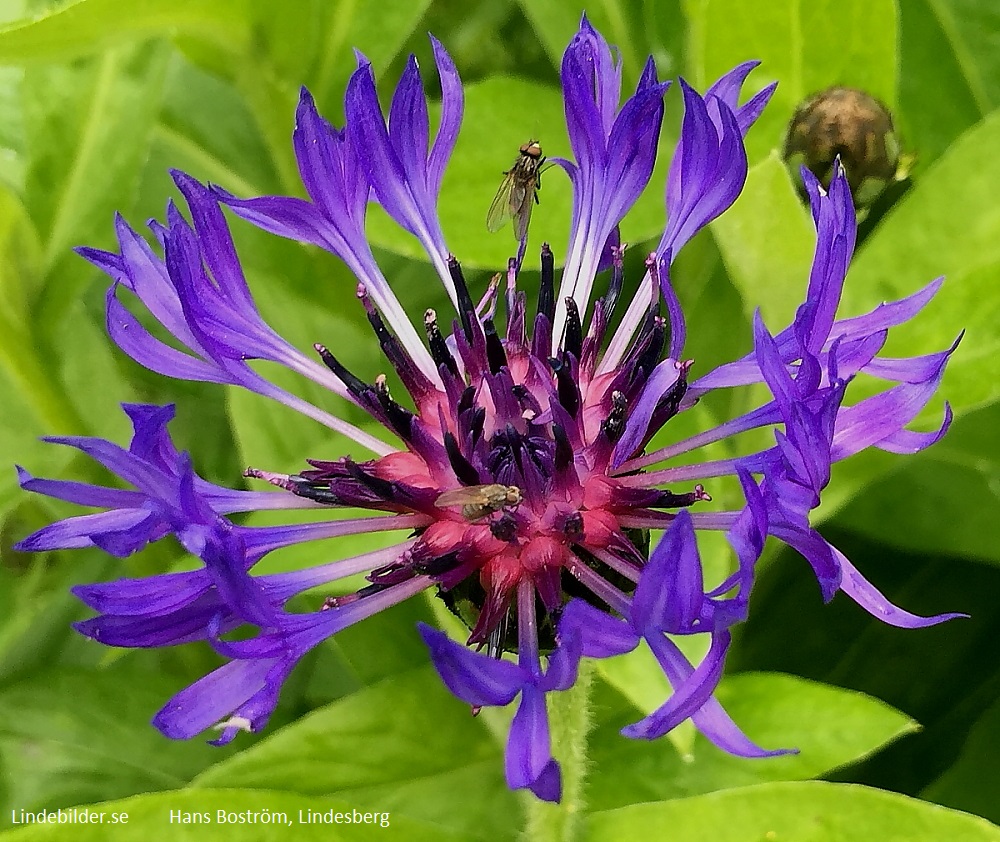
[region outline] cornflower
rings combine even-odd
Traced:
[[[552,756],[545,697],[574,685],[581,659],[613,656],[647,642],[674,690],[661,707],[623,732],[632,738],[658,738],[689,717],[719,748],[748,758],[776,754],[749,741],[714,698],[734,625],[745,619],[756,565],[769,535],[796,549],[810,562],[826,600],[839,590],[889,624],[915,628],[955,616],[918,617],[890,604],[809,522],[834,463],[867,447],[912,454],[939,440],[952,417],[928,434],[904,429],[933,396],[952,350],[906,359],[879,357],[889,328],[911,319],[933,297],[941,281],[860,317],[835,318],[855,238],[855,216],[846,178],[838,170],[827,193],[804,172],[818,241],[805,299],[790,325],[773,335],[756,315],[752,353],[701,375],[684,355],[686,323],[668,273],[673,258],[693,235],[734,203],[748,174],[743,138],[769,100],[773,84],[739,105],[740,90],[755,62],[741,64],[701,94],[680,80],[685,113],[665,192],[668,223],[637,292],[612,330],[625,279],[618,226],[652,178],[667,90],[649,59],[633,94],[621,102],[621,62],[585,17],[563,56],[561,74],[572,159],[554,159],[573,184],[570,239],[561,275],[549,246],[541,246],[541,285],[533,316],[518,282],[519,258],[476,301],[438,222],[436,201],[462,119],[463,91],[455,66],[440,42],[430,39],[442,92],[440,124],[432,143],[421,73],[411,56],[384,115],[371,68],[362,55],[347,87],[343,130],[321,118],[308,91],[302,90],[292,141],[308,199],[279,196],[239,198],[175,171],[189,217],[171,203],[164,224],[152,222],[153,246],[118,216],[118,250],[78,249],[113,280],[107,294],[107,328],[116,345],[140,364],[168,377],[238,386],[273,399],[354,441],[360,455],[308,461],[287,473],[248,467],[246,476],[274,487],[251,491],[225,488],[202,479],[168,435],[173,406],[124,405],[135,431],[127,450],[97,437],[49,438],[86,453],[128,484],[128,489],[34,477],[19,467],[22,488],[105,511],[54,522],[19,542],[20,550],[38,551],[94,546],[121,558],[171,534],[203,565],[195,570],[79,586],[73,592],[98,614],[75,625],[82,634],[114,647],[158,647],[204,639],[229,661],[173,697],[153,720],[168,738],[191,738],[214,726],[218,745],[267,725],[285,679],[305,653],[343,629],[426,590],[438,595],[471,629],[465,645],[426,625],[419,628],[445,685],[475,708],[520,700],[506,747],[506,781],[551,802],[561,798],[561,769]],[[318,360],[290,345],[265,323],[253,301],[221,206],[267,231],[320,247],[339,257],[358,280],[354,293],[407,396],[397,401],[381,374],[370,381],[344,367],[333,348],[315,344]],[[455,309],[450,331],[427,309],[421,336],[380,270],[365,234],[366,209],[373,200],[422,244]],[[765,403],[712,429],[649,452],[651,438],[710,391],[761,386],[771,393]],[[304,542],[378,532],[400,533],[393,545],[294,572],[258,575],[254,566],[267,554]],[[273,384],[252,366],[255,359],[279,363],[368,413],[388,434],[381,438]],[[706,590],[696,535],[724,531],[738,562],[730,578]],[[370,510],[371,515],[274,526],[241,526],[231,515],[266,510],[333,511],[344,506]],[[761,427],[775,432],[773,447],[720,461],[692,461],[688,453]],[[318,610],[295,614],[285,607],[292,596],[361,573],[369,583],[355,593],[327,598]],[[709,506],[712,480],[737,477],[746,503],[733,511]],[[846,387],[861,372],[894,385],[853,405],[845,404]],[[708,655],[695,667],[673,637],[708,634]],[[136,299],[176,342],[170,345],[155,337],[122,301]],[[666,533],[650,554],[649,529]],[[595,300],[595,284],[605,274],[607,290]]]

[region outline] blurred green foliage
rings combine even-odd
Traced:
[[[779,93],[748,139],[751,173],[736,207],[688,246],[672,276],[689,317],[689,352],[703,369],[747,352],[754,308],[775,328],[787,321],[805,290],[814,232],[776,153],[796,104],[833,83],[862,86],[892,106],[906,151],[917,154],[912,189],[870,223],[848,279],[842,314],[854,315],[947,274],[945,288],[918,320],[893,334],[889,354],[939,351],[966,330],[941,389],[957,418],[945,441],[914,458],[865,455],[837,467],[821,516],[861,569],[895,601],[919,612],[968,611],[973,619],[915,633],[883,627],[843,598],[824,608],[803,561],[790,552],[771,559],[752,602],[751,620],[737,643],[720,696],[751,736],[769,746],[795,744],[803,754],[761,762],[735,761],[681,729],[674,740],[637,745],[617,737],[617,729],[648,710],[659,689],[644,664],[620,664],[598,679],[587,814],[579,838],[623,839],[664,829],[671,839],[1000,839],[1000,832],[984,821],[845,782],[918,796],[1000,821],[1000,755],[995,751],[1000,665],[995,656],[1000,610],[1000,201],[1000,7],[992,0],[772,0],[598,0],[587,13],[622,56],[625,88],[634,85],[648,54],[664,77],[682,74],[700,88],[747,57],[764,61],[748,81],[748,94],[777,79]],[[482,219],[518,144],[539,136],[547,154],[569,156],[559,86],[559,59],[584,7],[556,0],[386,0],[380,4],[321,0],[88,0],[51,4],[5,0],[0,10],[0,165],[0,461],[43,476],[100,477],[88,462],[36,439],[45,434],[85,434],[125,441],[121,401],[177,402],[174,436],[207,478],[231,486],[247,463],[293,472],[304,457],[340,455],[347,443],[259,397],[152,376],[112,348],[103,331],[104,278],[70,251],[77,244],[112,247],[115,210],[137,225],[176,195],[166,170],[175,166],[240,194],[302,194],[289,142],[299,87],[309,86],[324,114],[338,123],[356,46],[371,60],[386,98],[409,51],[416,53],[435,91],[427,30],[448,46],[466,83],[466,121],[445,181],[440,211],[447,240],[477,287],[509,256],[509,234],[488,235]],[[115,799],[133,818],[127,829],[73,828],[74,838],[156,838],[168,809],[390,809],[398,839],[515,839],[523,825],[518,799],[502,785],[501,715],[471,719],[432,675],[413,625],[435,613],[430,604],[403,605],[337,637],[300,665],[264,738],[244,736],[226,750],[167,741],[148,722],[167,697],[218,663],[205,647],[113,654],[74,635],[68,623],[87,615],[67,591],[76,582],[158,572],[183,564],[181,549],[167,540],[121,564],[92,551],[28,557],[10,550],[14,541],[70,509],[20,493],[9,467],[0,477],[0,824],[13,813]],[[300,347],[328,341],[362,377],[378,373],[375,344],[352,294],[354,281],[331,255],[261,234],[239,221],[233,227],[249,278],[266,319]],[[373,210],[369,234],[407,310],[449,306],[415,241]],[[673,90],[653,185],[623,224],[633,284],[664,222],[663,184],[681,113]],[[549,175],[531,232],[563,252],[571,195],[565,178]],[[697,419],[727,416],[744,407],[706,402]],[[203,828],[215,838],[251,838],[238,826]],[[59,838],[56,827],[16,830],[17,838]],[[929,430],[942,416],[939,398],[918,422]],[[300,548],[277,562],[287,568],[310,562]],[[345,541],[315,551],[350,554]]]

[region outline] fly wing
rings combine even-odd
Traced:
[[[535,188],[535,181],[532,177],[526,182],[518,183],[512,191],[510,204],[512,213],[515,240],[522,243],[526,238],[534,202]],[[518,201],[515,207],[515,197]]]
[[[486,224],[489,231],[494,232],[499,230],[513,214],[512,207],[512,192],[515,186],[515,179],[512,173],[507,172],[489,209],[486,219]]]
[[[510,211],[514,224],[514,237],[519,242],[525,238],[532,208],[533,179],[527,182],[520,179],[512,186],[510,198]]]
[[[481,495],[473,488],[459,488],[443,492],[435,501],[435,506],[441,508],[463,505],[473,504],[481,501]]]

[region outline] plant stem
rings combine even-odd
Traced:
[[[592,722],[591,694],[593,685],[594,668],[591,662],[584,660],[580,665],[577,681],[568,691],[549,695],[549,716],[554,755],[561,765],[563,786],[561,803],[555,804],[540,801],[531,796],[526,809],[527,819],[523,838],[532,842],[572,842],[580,837],[581,821],[585,807],[584,791],[588,765],[588,740]]]

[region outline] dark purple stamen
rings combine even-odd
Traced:
[[[564,299],[567,310],[567,317],[563,345],[564,350],[579,359],[581,355],[583,340],[582,325],[579,310],[573,298],[568,297]]]
[[[559,402],[573,418],[577,418],[580,402],[580,393],[577,385],[574,381],[569,363],[555,358],[550,358],[549,362],[557,380],[557,395]],[[564,355],[564,360],[568,359]]]
[[[618,248],[613,250],[612,255],[613,266],[612,275],[607,292],[602,301],[602,308],[606,323],[610,321],[610,317],[613,312],[623,286],[624,275],[623,266],[624,244]]]
[[[472,299],[459,262],[453,255],[448,257],[448,267],[451,278],[455,286],[458,303],[458,313],[466,340],[472,342],[478,326],[478,321],[475,317],[475,305]]]
[[[428,575],[434,577],[440,576],[456,568],[459,563],[458,553],[448,553],[440,556],[417,560],[413,560],[412,569],[417,575]]]
[[[619,391],[614,391],[611,396],[612,400],[612,408],[608,416],[601,424],[601,430],[606,436],[610,443],[615,443],[620,439],[625,427],[625,414],[627,406],[627,402],[623,394]]]
[[[366,472],[356,463],[349,459],[344,461],[344,465],[349,475],[382,499],[392,501],[397,496],[397,483],[382,479]]]
[[[384,376],[380,375],[377,379],[374,391],[388,421],[396,433],[406,441],[410,441],[412,437],[412,426],[415,415],[393,400],[386,385]]]
[[[562,425],[553,422],[552,427],[553,438],[555,442],[554,457],[554,467],[556,472],[562,472],[573,463],[574,457],[573,447]]]
[[[518,529],[516,519],[508,513],[503,513],[500,517],[494,520],[490,524],[490,530],[493,536],[499,540],[507,542],[512,542],[516,538]]]
[[[449,430],[444,433],[444,443],[450,464],[457,479],[464,485],[473,486],[481,483],[480,474],[476,469],[462,453],[455,437]]]
[[[571,539],[579,538],[584,532],[584,527],[582,514],[577,511],[567,515],[562,524],[562,531]]]
[[[326,366],[343,382],[352,395],[362,403],[366,403],[368,394],[371,387],[348,370],[324,345],[318,343],[313,346]]]
[[[537,310],[537,315],[544,315],[551,324],[554,317],[555,309],[554,270],[554,256],[548,244],[543,243],[541,253],[541,281],[539,291]]]
[[[497,333],[495,325],[492,319],[488,318],[484,320],[484,327],[486,343],[487,358],[491,374],[497,374],[501,368],[508,366],[508,359],[502,343]]]
[[[458,366],[437,324],[435,310],[427,309],[424,315],[424,324],[433,361],[439,369],[443,366],[456,378],[459,374]]]

